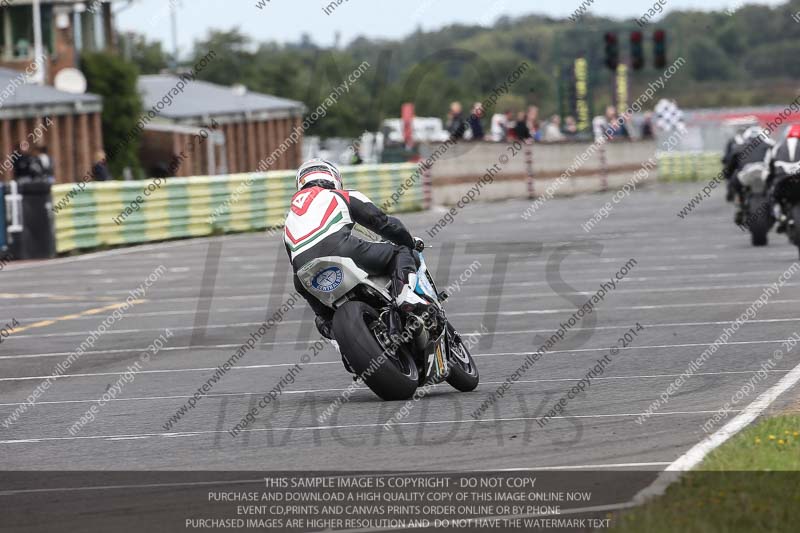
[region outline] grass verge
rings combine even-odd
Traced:
[[[797,531],[800,523],[800,414],[787,414],[765,419],[751,427],[747,428],[710,454],[697,469],[684,475],[680,481],[669,487],[665,495],[647,504],[617,516],[611,531],[623,533],[736,533]]]

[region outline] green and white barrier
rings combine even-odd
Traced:
[[[53,201],[59,207],[55,213],[56,240],[58,253],[74,250],[208,235],[223,232],[239,232],[265,229],[282,225],[295,187],[294,171],[275,171],[273,172],[141,181],[90,182],[80,191],[75,184],[60,184],[53,187]],[[385,165],[346,167],[341,169],[345,186],[362,192],[380,207],[390,200],[391,210],[395,212],[419,210],[425,208],[424,180],[417,179],[408,185],[418,166],[413,164],[391,164]],[[403,193],[395,204],[391,199],[402,189]]]
[[[721,159],[721,154],[714,152],[659,152],[657,156],[660,180],[683,181],[706,180],[713,178],[722,170]]]

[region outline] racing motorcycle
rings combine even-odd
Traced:
[[[418,313],[400,309],[400,331],[390,325],[393,308],[389,277],[370,276],[350,258],[332,256],[315,259],[296,272],[300,280],[321,303],[335,310],[332,329],[342,355],[350,366],[374,393],[384,400],[407,400],[413,396],[418,387],[446,382],[459,391],[466,392],[474,390],[479,382],[479,374],[469,349],[447,318],[442,304],[447,298],[447,294],[438,292],[421,253],[424,245],[413,251],[418,264],[416,294],[429,303],[425,311]]]
[[[780,205],[782,213],[787,217],[786,226],[786,232],[790,241],[800,249],[800,163],[775,162],[776,169],[782,170],[785,177],[774,184],[772,194],[773,198],[776,198]]]
[[[737,174],[738,179],[742,186],[742,201],[741,210],[737,217],[737,223],[750,231],[753,246],[766,246],[768,242],[768,234],[775,221],[772,211],[770,197],[767,189],[767,180],[769,173],[767,164],[763,162],[747,163]]]

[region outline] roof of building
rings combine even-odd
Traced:
[[[182,92],[178,93],[174,91],[181,80],[175,75],[141,75],[138,84],[143,97],[145,109],[150,109],[164,99],[166,106],[162,105],[163,109],[159,110],[159,117],[176,120],[229,115],[240,115],[293,113],[298,114],[304,111],[305,107],[301,102],[278,97],[215,84],[203,81],[186,81]],[[163,99],[172,93],[174,97]],[[171,103],[166,103],[171,98]]]
[[[26,82],[25,74],[19,71],[0,67],[0,109],[25,107],[34,108],[49,106],[67,105],[74,106],[79,110],[81,106],[94,107],[102,102],[101,96],[91,94],[76,94],[62,91],[48,85],[40,85]]]

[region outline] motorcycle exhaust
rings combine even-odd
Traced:
[[[427,347],[429,340],[429,336],[422,319],[415,315],[409,315],[408,317],[410,330],[415,334],[414,339],[414,346],[419,350],[423,350]]]

